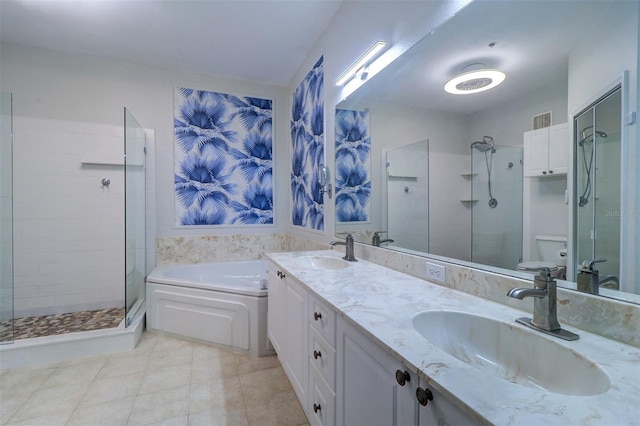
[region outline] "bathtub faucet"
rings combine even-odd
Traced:
[[[331,246],[341,245],[345,245],[345,255],[342,259],[352,262],[358,261],[357,260],[354,255],[354,241],[353,237],[351,233],[346,233],[345,242],[339,241],[334,241],[330,242]]]

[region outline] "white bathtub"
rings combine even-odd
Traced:
[[[163,266],[156,267],[146,279],[147,303],[147,329],[154,330],[187,337],[220,345],[236,351],[262,356],[274,353],[267,337],[267,265],[265,261],[242,261],[234,262]]]

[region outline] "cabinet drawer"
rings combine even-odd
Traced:
[[[336,316],[335,312],[313,296],[311,294],[309,305],[310,309],[309,314],[309,321],[315,328],[331,345],[335,347],[336,323]]]
[[[309,328],[309,363],[317,369],[332,389],[335,389],[336,372],[336,352],[334,347],[311,325]]]
[[[311,425],[326,426],[335,424],[335,420],[336,394],[325,381],[315,365],[311,365],[310,370],[310,381],[309,398],[307,410],[307,415]]]

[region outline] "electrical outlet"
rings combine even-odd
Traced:
[[[428,280],[432,280],[440,282],[445,282],[445,266],[427,262],[426,265],[426,277]]]

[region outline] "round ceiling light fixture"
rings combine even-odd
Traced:
[[[464,72],[450,80],[445,84],[444,89],[447,92],[453,94],[470,94],[477,93],[491,89],[502,83],[506,77],[505,73],[494,69],[479,69],[471,71]],[[480,64],[472,64],[475,65],[482,65]]]

